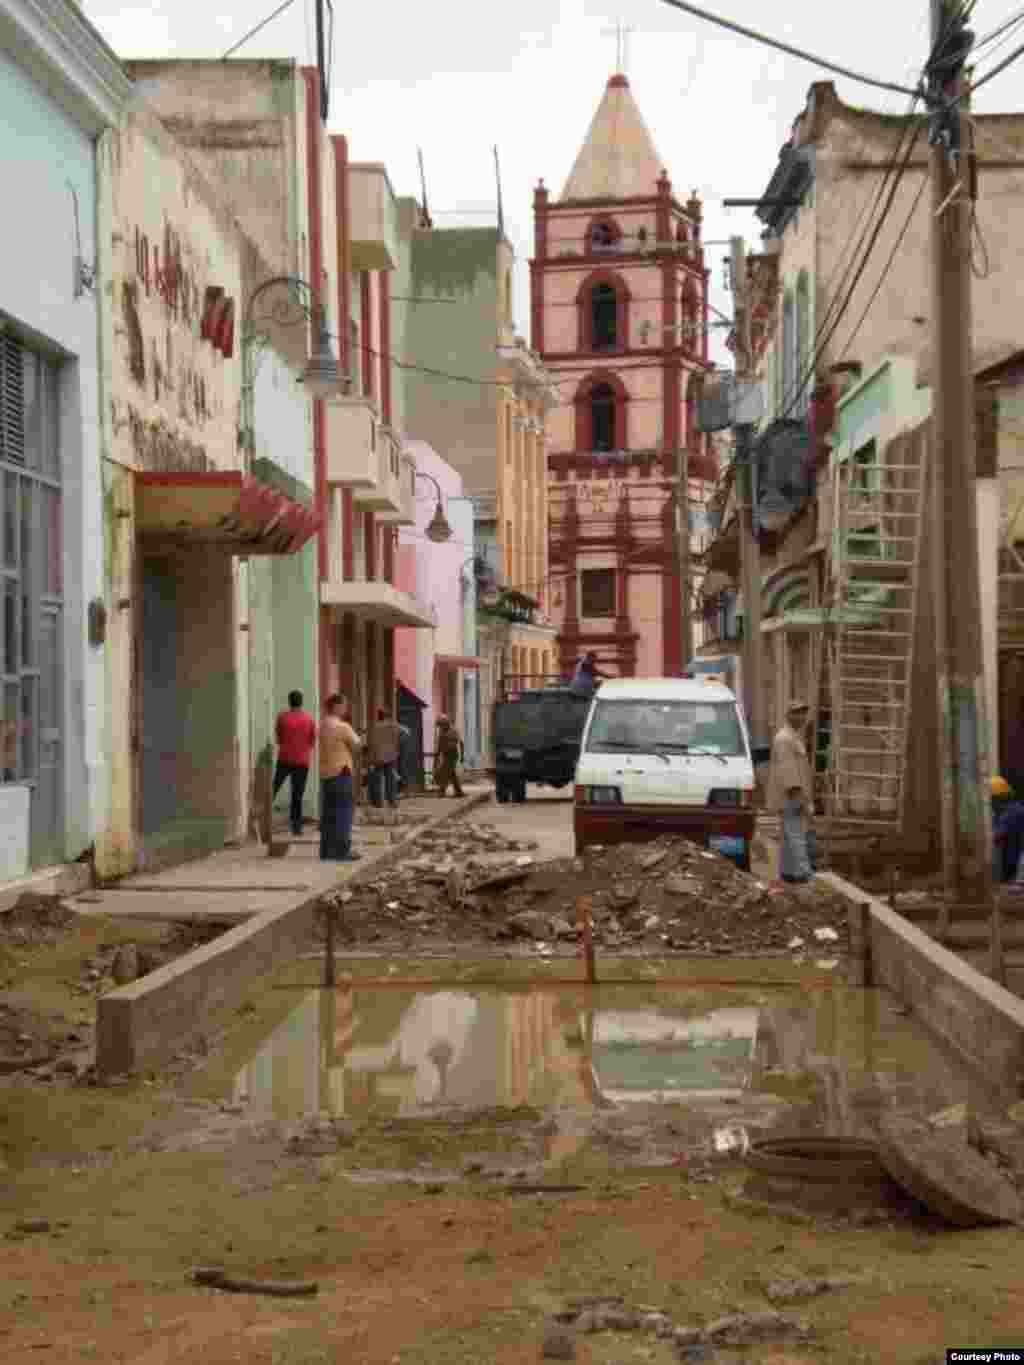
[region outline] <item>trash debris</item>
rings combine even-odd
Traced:
[[[826,926],[814,929],[814,937],[820,942],[833,942],[838,941],[839,935],[833,928]]]
[[[230,1275],[222,1268],[210,1267],[200,1267],[191,1272],[193,1281],[198,1284],[231,1292],[262,1294],[275,1297],[304,1297],[316,1295],[319,1287],[317,1281],[280,1281],[252,1279]]]

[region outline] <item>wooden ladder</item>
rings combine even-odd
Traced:
[[[832,731],[826,802],[828,816],[840,822],[897,832],[902,828],[905,802],[914,641],[925,492],[927,430],[921,428],[890,441],[880,460],[872,449],[868,458],[851,457],[835,470],[832,563],[832,600],[827,641]]]

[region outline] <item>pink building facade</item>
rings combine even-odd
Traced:
[[[448,714],[464,738],[468,760],[476,748],[476,671],[474,578],[472,561],[474,552],[472,502],[464,496],[462,477],[425,442],[415,440],[407,445],[417,464],[415,525],[401,528],[395,554],[395,585],[416,597],[434,618],[433,629],[396,628],[395,635],[395,679],[424,703],[423,736],[425,753],[432,754],[435,725],[440,714]],[[445,543],[432,542],[424,534],[438,503],[439,487],[443,512],[453,532]]]
[[[684,668],[681,616],[682,591],[693,593],[693,583],[681,584],[676,536],[676,483],[682,450],[687,451],[689,503],[703,503],[718,471],[708,438],[696,433],[691,376],[707,367],[707,271],[701,239],[702,207],[696,195],[679,202],[624,75],[611,77],[561,197],[553,202],[542,181],[534,193],[535,251],[531,266],[531,341],[562,394],[562,403],[548,418],[550,615],[557,624],[561,670],[568,673],[581,653],[592,649],[603,672],[625,676],[679,675]]]

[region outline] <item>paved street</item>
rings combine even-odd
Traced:
[[[475,823],[485,822],[492,825],[510,839],[535,840],[539,843],[538,856],[550,859],[572,856],[574,851],[572,827],[572,802],[568,787],[556,792],[550,788],[530,787],[526,803],[499,804],[493,801],[472,811],[468,818]]]

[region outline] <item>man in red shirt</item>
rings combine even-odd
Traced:
[[[275,797],[286,779],[291,778],[290,805],[290,823],[293,836],[301,835],[303,822],[302,811],[303,797],[308,776],[311,757],[317,734],[316,724],[311,716],[302,709],[304,695],[298,690],[289,693],[289,709],[279,714],[275,726],[278,754],[273,784],[273,793]]]

